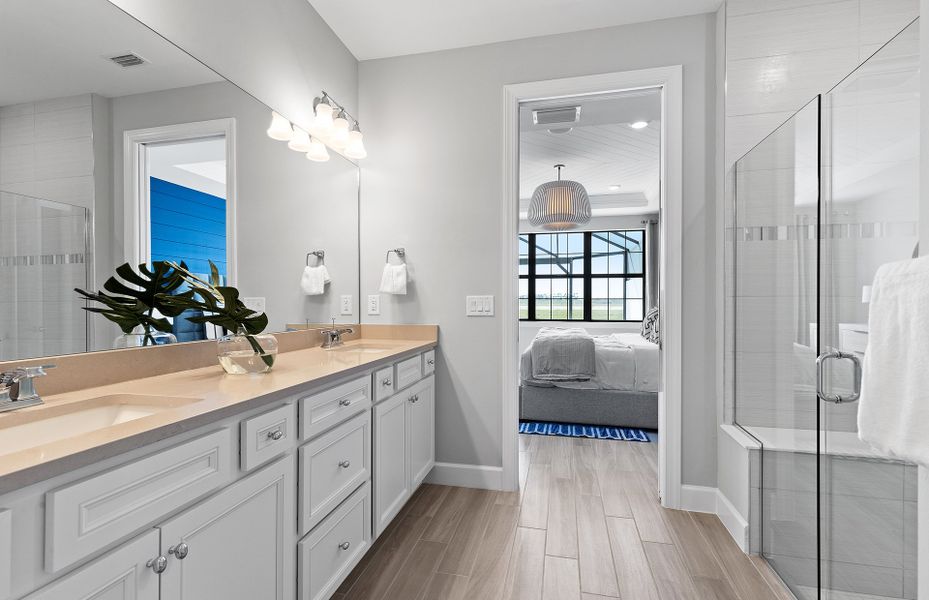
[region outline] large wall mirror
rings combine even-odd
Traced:
[[[272,333],[294,325],[357,321],[359,293],[358,199],[359,175],[357,165],[333,152],[328,162],[315,162],[266,135],[272,110],[105,0],[5,0],[0,7],[0,361],[113,348],[120,331],[113,322],[87,311],[75,288],[98,290],[118,265],[165,260],[184,261],[192,272],[208,275],[213,261],[224,281],[237,287],[249,305],[267,312]],[[305,267],[325,262],[330,279],[320,294],[308,293],[300,283]],[[190,342],[216,335],[177,321],[177,339]]]

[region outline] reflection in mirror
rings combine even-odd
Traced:
[[[0,14],[0,361],[112,348],[121,329],[100,315],[88,312],[74,288],[96,291],[125,261],[133,265],[161,260],[184,261],[192,272],[209,277],[211,261],[225,284],[236,286],[250,307],[267,312],[270,332],[284,330],[286,325],[357,321],[358,285],[358,168],[334,152],[328,162],[316,162],[267,135],[272,110],[104,0],[80,2],[4,0]],[[223,333],[179,319],[172,319],[172,333],[181,341],[205,339]],[[308,254],[324,250],[324,258]]]

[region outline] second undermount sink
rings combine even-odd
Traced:
[[[364,343],[349,344],[332,348],[331,351],[337,352],[354,353],[367,354],[384,353],[392,350],[394,346],[389,344],[381,344],[369,342],[362,342]]]
[[[12,411],[0,415],[0,455],[6,454],[77,436],[153,415],[163,411],[199,401],[201,399],[129,394],[115,394],[72,402],[47,404],[31,409],[24,409],[20,412]]]

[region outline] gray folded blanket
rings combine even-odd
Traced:
[[[596,375],[595,346],[593,338],[584,330],[579,328],[541,328],[533,341],[530,350],[532,366],[532,378],[541,381],[587,381]]]

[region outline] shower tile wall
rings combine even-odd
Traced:
[[[94,168],[92,95],[70,97],[0,107],[0,279],[0,360],[84,351],[87,347],[86,318],[80,303],[72,301],[74,287],[87,285],[87,273],[92,257],[86,252],[85,243],[87,212],[94,204]]]
[[[741,156],[816,95],[831,88],[919,14],[919,0],[728,0],[726,8],[726,135],[725,152],[727,169]]]

